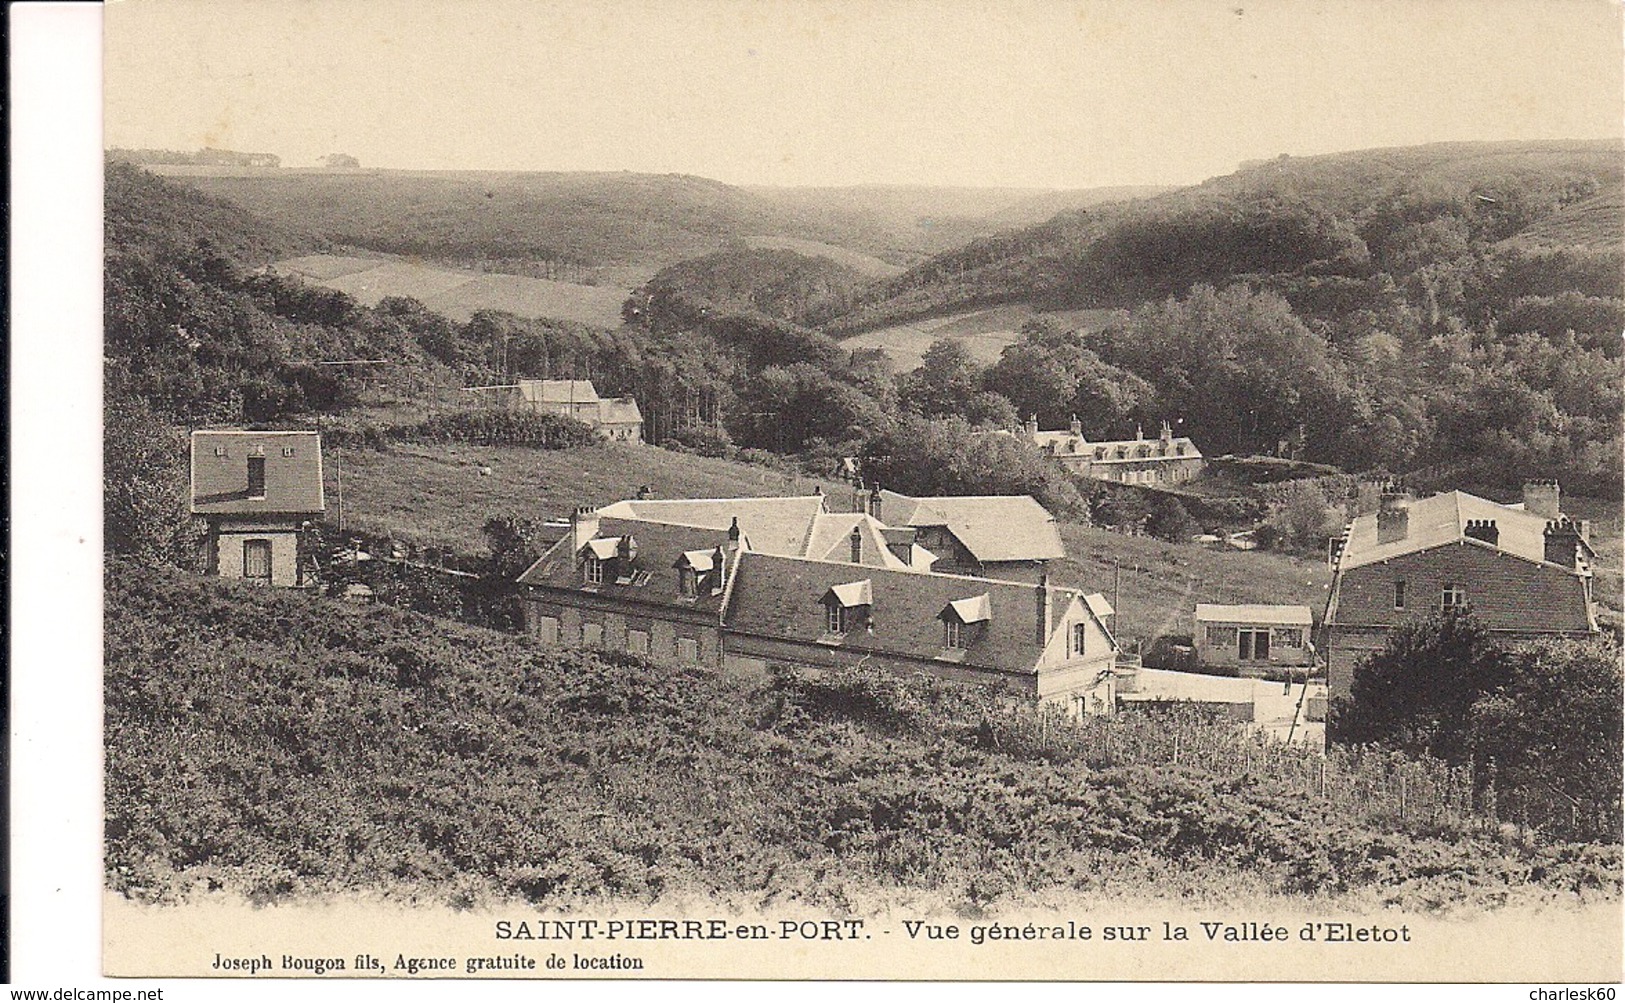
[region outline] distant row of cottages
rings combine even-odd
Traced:
[[[854,664],[996,683],[1091,714],[1114,706],[1119,645],[1113,633],[1114,610],[1102,595],[1051,583],[1052,564],[1066,555],[1052,516],[1028,496],[915,498],[876,489],[855,497],[854,512],[832,512],[825,496],[684,500],[633,499],[575,511],[562,537],[519,577],[530,632],[545,642],[611,648],[697,665],[759,671],[778,665],[824,669]],[[1494,634],[1510,640],[1585,636],[1597,631],[1587,527],[1562,516],[1555,481],[1527,484],[1522,503],[1505,506],[1457,491],[1422,499],[1386,493],[1378,512],[1354,519],[1343,536],[1318,646],[1307,607],[1198,605],[1196,645],[1207,665],[1309,665],[1324,657],[1332,696],[1347,695],[1353,667],[1407,617],[1468,608]],[[324,512],[320,439],[315,432],[249,432],[197,431],[192,436],[192,511],[209,522],[207,569],[212,574],[279,585],[309,584],[314,568],[300,566],[299,533]]]

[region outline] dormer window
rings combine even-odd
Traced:
[[[839,584],[831,587],[821,599],[826,619],[826,637],[838,638],[861,625],[873,603],[871,581],[867,579],[861,581]]]
[[[250,456],[247,461],[248,497],[252,499],[264,499],[266,495],[266,461],[264,456]]]
[[[719,550],[697,550],[683,552],[673,566],[679,573],[679,593],[684,598],[696,598],[709,580],[712,594],[720,593],[724,578],[725,555]]]
[[[944,650],[951,653],[964,651],[975,638],[980,627],[991,619],[991,608],[989,596],[985,593],[975,597],[952,601],[938,614],[944,625]]]
[[[621,538],[596,538],[587,541],[583,548],[583,581],[586,586],[599,586],[603,584],[606,571],[606,565],[617,556],[621,542]]]
[[[604,561],[595,555],[589,553],[584,562],[584,583],[593,586],[602,585],[604,576]]]

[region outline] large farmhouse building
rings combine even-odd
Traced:
[[[314,554],[306,553],[302,543],[307,525],[321,518],[325,510],[320,435],[313,431],[283,431],[199,430],[191,435],[190,478],[191,512],[203,518],[208,526],[204,563],[207,574],[277,586],[301,586],[315,583]]]
[[[932,553],[916,543],[913,527],[890,528],[867,513],[828,513],[817,495],[806,498],[624,501],[598,510],[578,508],[567,534],[519,577],[530,631],[546,642],[601,647],[748,672],[787,666],[820,670],[860,664],[897,672],[922,671],[948,678],[986,682],[1068,705],[1078,713],[1107,712],[1115,706],[1113,669],[1118,648],[1106,624],[1112,611],[1103,597],[1051,586],[1046,575],[1034,583],[931,572]]]
[[[636,401],[633,397],[601,398],[591,380],[522,379],[511,385],[467,388],[468,392],[477,393],[488,406],[538,413],[551,413],[573,418],[592,426],[601,436],[611,441],[638,443],[643,442],[643,417]]]
[[[1391,630],[1406,619],[1467,611],[1493,635],[1506,640],[1585,636],[1597,630],[1592,592],[1591,549],[1585,524],[1564,518],[1559,509],[1559,488],[1554,480],[1527,483],[1521,504],[1503,505],[1456,490],[1419,500],[1397,492],[1384,493],[1377,512],[1355,518],[1346,529],[1337,559],[1324,622],[1329,691],[1332,698],[1348,697],[1355,664],[1384,645]]]
[[[1180,483],[1194,479],[1205,467],[1203,455],[1190,438],[1174,435],[1170,425],[1164,421],[1157,439],[1147,440],[1138,429],[1132,440],[1091,441],[1084,436],[1081,423],[1074,417],[1067,430],[1040,431],[1036,418],[1030,418],[1019,434],[1071,472],[1093,479],[1152,486]]]

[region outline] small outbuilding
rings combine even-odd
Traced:
[[[1262,674],[1262,670],[1273,667],[1284,668],[1308,667],[1316,664],[1311,638],[1313,616],[1309,607],[1301,605],[1237,605],[1197,604],[1195,612],[1194,642],[1197,665],[1206,668],[1235,668],[1243,675]]]

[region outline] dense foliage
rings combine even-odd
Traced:
[[[1349,699],[1335,707],[1334,729],[1341,740],[1376,743],[1495,771],[1508,789],[1530,802],[1554,803],[1592,814],[1600,808],[1610,814],[1615,832],[1620,823],[1622,725],[1619,710],[1624,697],[1618,648],[1609,640],[1549,641],[1509,648],[1495,641],[1469,614],[1409,621],[1394,629],[1385,647],[1356,666]]]
[[[1319,800],[1199,767],[1105,767],[1032,729],[1032,716],[971,688],[862,673],[761,683],[614,654],[540,649],[524,639],[380,607],[347,607],[308,596],[142,570],[114,559],[107,570],[106,865],[110,887],[140,899],[171,899],[222,888],[266,902],[296,894],[375,890],[465,904],[516,897],[557,907],[590,898],[649,901],[695,895],[752,908],[788,901],[841,910],[902,901],[970,912],[1010,908],[1054,895],[1185,896],[1227,904],[1279,893],[1340,895],[1355,905],[1432,908],[1617,895],[1618,849],[1502,842],[1436,822],[1365,821]]]

